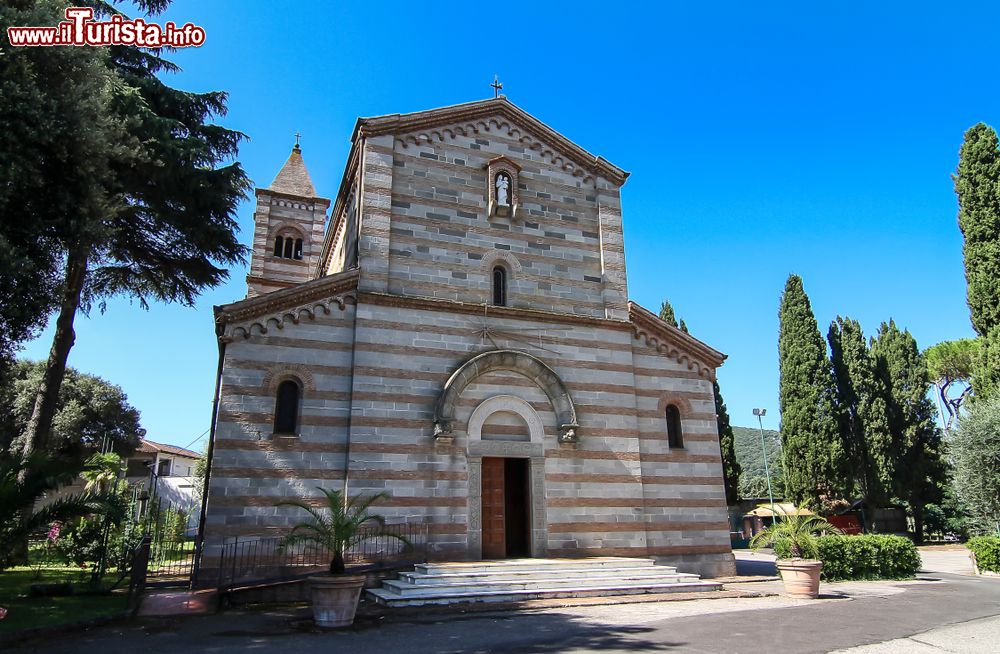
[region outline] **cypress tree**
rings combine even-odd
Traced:
[[[741,467],[736,458],[735,443],[735,437],[726,405],[721,393],[717,379],[713,384],[719,440],[724,472],[724,481],[727,504],[733,505],[739,501],[739,480],[741,472]]]
[[[1000,151],[996,132],[991,127],[979,122],[965,133],[957,171],[953,178],[959,205],[958,223],[964,238],[963,250],[968,291],[968,301],[972,324],[978,334],[985,335],[995,326],[1000,325]]]
[[[837,391],[840,433],[851,468],[851,479],[856,485],[862,496],[869,517],[874,515],[872,509],[887,502],[885,488],[891,488],[895,472],[895,461],[891,449],[884,387],[876,374],[875,365],[859,323],[853,319],[838,317],[830,326],[828,337]]]
[[[665,300],[661,303],[659,315],[660,319],[674,327],[678,327],[678,322],[673,308],[669,301]]]
[[[923,513],[925,504],[940,502],[947,471],[943,457],[941,435],[935,424],[935,410],[928,396],[931,384],[926,364],[912,335],[906,330],[902,331],[891,321],[882,324],[870,348],[876,367],[876,373],[883,385],[888,413],[888,424],[891,441],[890,450],[895,461],[892,489],[896,497],[906,501],[914,518],[915,536],[919,542],[923,535]]]
[[[840,499],[847,492],[845,455],[838,428],[833,377],[826,348],[800,277],[791,274],[786,283],[779,310],[779,352],[781,429],[786,487],[786,495],[796,503],[818,508],[826,501]]]
[[[1000,379],[1000,356],[990,356],[1000,353],[1000,153],[996,131],[981,122],[966,131],[957,170],[953,178],[959,204],[958,223],[964,238],[963,251],[967,284],[967,295],[972,326],[983,339],[980,351],[982,355],[976,367],[973,385],[976,399],[983,399],[997,392]]]

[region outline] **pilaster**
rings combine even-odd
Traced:
[[[605,308],[605,317],[609,319],[628,320],[628,293],[627,288],[620,191],[618,186],[599,176],[596,180],[596,194],[600,234],[600,246],[602,273],[602,297]]]
[[[360,291],[387,292],[389,280],[389,260],[393,163],[393,135],[365,137],[362,152],[361,192],[362,196],[359,247],[359,255],[361,274],[359,285]]]

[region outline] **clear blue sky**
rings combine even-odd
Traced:
[[[227,89],[231,108],[223,123],[250,136],[239,157],[258,187],[269,184],[301,130],[304,156],[320,195],[335,196],[356,117],[414,111],[490,97],[494,72],[512,101],[591,151],[632,172],[623,192],[630,297],[655,312],[666,296],[696,336],[730,355],[719,377],[735,425],[753,425],[752,406],[769,408],[765,427],[778,427],[777,306],[788,273],[801,274],[823,332],[838,314],[856,317],[869,335],[890,316],[913,332],[921,345],[971,335],[952,182],[963,131],[976,122],[998,123],[997,7],[932,3],[692,3],[633,9],[624,3],[456,3],[210,2],[177,0],[166,18],[206,28],[207,44],[172,56],[185,70],[169,82],[189,90]],[[237,268],[227,285],[204,294],[195,309],[157,305],[147,312],[126,302],[112,301],[106,314],[78,320],[78,340],[69,364],[122,385],[153,439],[187,446],[209,426],[216,357],[211,307],[245,296],[245,268]],[[250,243],[253,205],[245,202],[239,213],[242,242]],[[47,355],[49,331],[22,352],[33,359]]]

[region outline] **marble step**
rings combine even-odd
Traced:
[[[417,585],[445,583],[481,583],[487,581],[517,581],[558,575],[558,577],[591,579],[604,578],[618,578],[626,576],[665,576],[678,575],[696,577],[677,572],[675,567],[651,565],[647,567],[578,567],[561,569],[529,568],[517,570],[435,573],[407,572],[399,574],[400,580]]]
[[[599,586],[632,587],[653,584],[666,584],[699,581],[696,575],[676,573],[672,574],[638,575],[622,575],[611,578],[577,576],[569,577],[529,577],[518,580],[506,580],[488,579],[460,582],[452,580],[433,583],[412,583],[406,579],[383,581],[383,588],[398,595],[415,596],[427,593],[451,592],[458,593],[485,591],[552,589],[568,587]]]
[[[582,585],[574,587],[544,588],[525,590],[484,590],[456,592],[443,589],[414,595],[408,594],[400,595],[382,588],[367,591],[378,603],[393,607],[476,602],[513,602],[537,599],[550,599],[659,593],[696,592],[709,592],[721,590],[721,584],[703,581],[652,583],[634,586],[622,586],[611,583],[603,585]]]
[[[657,565],[649,559],[618,557],[595,557],[586,559],[544,559],[530,558],[487,561],[435,563],[418,564],[414,567],[416,571],[425,574],[446,574],[478,572],[490,572],[529,570],[554,570],[577,569],[583,567],[590,569],[606,567],[622,568],[626,567],[633,568],[666,567]]]

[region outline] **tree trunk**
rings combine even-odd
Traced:
[[[82,291],[85,283],[90,249],[89,244],[80,243],[69,250],[66,277],[52,344],[41,383],[38,389],[32,413],[26,429],[22,453],[26,457],[34,451],[44,451],[47,445],[70,350],[76,341],[73,323],[81,302]]]
[[[86,275],[90,250],[89,244],[81,241],[69,250],[66,266],[66,276],[53,340],[43,377],[37,392],[34,407],[25,432],[22,454],[26,460],[34,451],[45,451],[58,402],[58,396],[65,372],[68,356],[75,340],[73,325],[76,313],[79,308]],[[28,535],[25,530],[24,540],[15,544],[14,560],[27,563],[28,549]],[[34,509],[34,500],[28,505],[21,508],[21,524],[26,525]],[[26,464],[18,473],[18,483],[24,483],[29,469]]]
[[[335,553],[330,565],[330,574],[340,574],[344,573],[346,569],[343,554],[339,549]]]
[[[922,502],[917,502],[911,501],[910,505],[913,513],[914,523],[914,539],[917,544],[923,543],[924,535],[923,512],[924,506]]]

